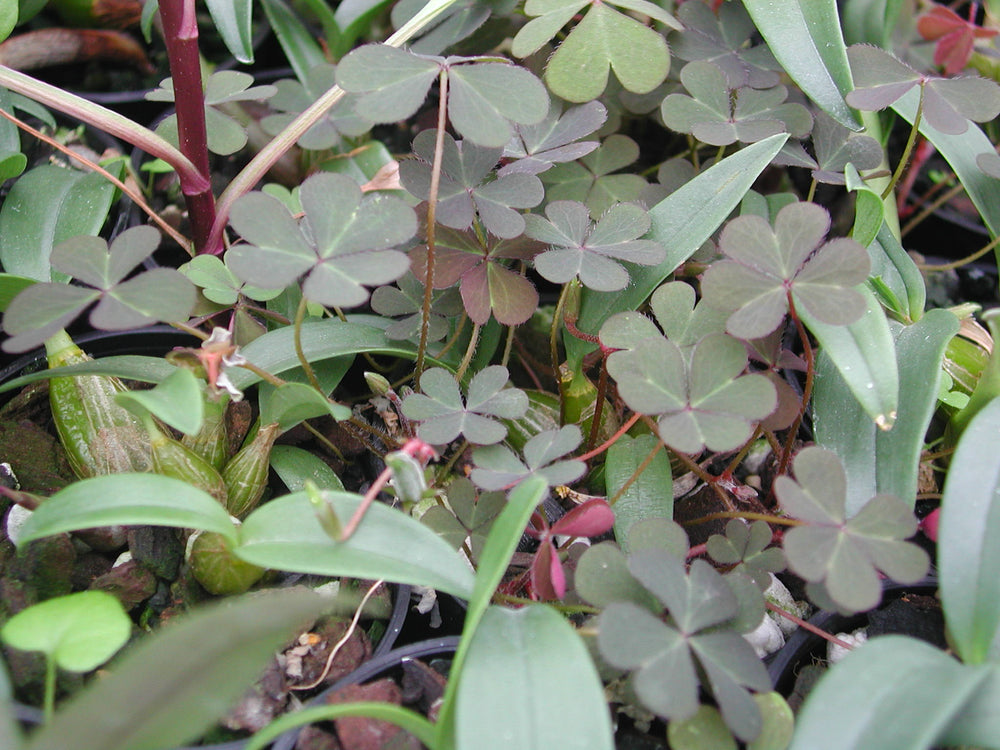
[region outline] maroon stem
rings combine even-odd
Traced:
[[[179,149],[206,179],[210,176],[205,115],[205,107],[194,0],[160,0],[159,8],[174,90],[179,143]],[[209,241],[215,217],[215,201],[210,188],[182,184],[182,191],[186,199],[196,253],[218,253],[222,251],[221,237],[216,239],[214,248]]]

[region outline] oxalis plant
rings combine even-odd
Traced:
[[[133,623],[115,599],[85,591],[54,597],[12,615],[0,631],[8,648],[45,654],[44,726],[22,736],[4,679],[0,734],[7,748],[168,748],[197,740],[251,683],[267,657],[334,605],[317,592],[267,590],[275,571],[412,584],[469,602],[461,638],[435,718],[383,702],[323,705],[278,717],[246,741],[259,749],[290,728],[354,715],[393,722],[428,747],[614,747],[616,730],[657,732],[676,748],[997,747],[997,454],[1000,355],[990,353],[997,318],[928,303],[928,270],[904,250],[904,222],[924,163],[939,153],[990,234],[1000,231],[995,119],[1000,110],[995,61],[996,2],[957,11],[933,3],[788,0],[662,3],[528,0],[261,4],[295,77],[259,87],[248,73],[202,75],[193,2],[158,4],[172,76],[149,96],[177,107],[156,132],[32,77],[0,67],[4,176],[15,179],[0,208],[4,350],[17,354],[44,344],[50,368],[6,381],[4,391],[47,380],[53,426],[76,478],[45,494],[23,473],[4,490],[24,524],[6,534],[23,550],[55,535],[138,527],[175,528],[186,543],[184,568],[208,596],[234,598],[143,636],[100,677],[57,706],[58,672],[91,672],[121,648]],[[795,716],[767,673],[762,640],[816,608],[856,614],[880,606],[884,581],[918,584],[934,567],[951,651],[905,636],[880,636],[859,647],[820,632],[852,653],[829,669]],[[44,107],[72,116],[145,152],[172,175],[187,221],[180,232],[150,209],[151,220],[187,253],[182,264],[147,263],[165,240],[151,225],[99,234],[117,189],[147,208],[119,160],[96,165],[24,121],[52,120]],[[123,331],[162,321],[190,334],[195,345],[154,356],[87,357],[65,331],[84,319],[96,330]],[[250,4],[210,2],[211,17],[237,57],[249,60]],[[45,164],[27,171],[17,129],[49,141],[85,170]],[[380,460],[367,482],[352,481],[331,429]],[[293,431],[313,435],[342,471],[290,440]],[[211,177],[221,154],[239,169],[217,195]],[[231,414],[251,401],[247,437],[229,435]],[[938,501],[930,521],[917,520],[917,499]],[[278,165],[291,180],[270,182]]]

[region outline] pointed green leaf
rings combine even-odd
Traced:
[[[119,474],[95,477],[78,481],[55,493],[36,509],[22,527],[21,543],[53,534],[110,525],[146,525],[171,526],[217,532],[233,542],[236,538],[236,532],[228,514],[220,503],[205,492],[183,481],[156,474]]]
[[[456,746],[499,750],[512,747],[542,750],[555,747],[611,750],[615,744],[601,681],[586,648],[574,629],[561,615],[546,605],[533,604],[518,610],[511,610],[495,606],[488,608],[469,645],[456,698],[455,719]]]
[[[116,188],[100,174],[82,172],[52,165],[42,165],[27,172],[15,182],[0,209],[0,262],[6,272],[44,281],[65,280],[64,276],[51,273],[49,261],[53,246],[76,235],[97,235],[106,219]],[[110,170],[121,177],[121,165]]]
[[[106,675],[82,692],[31,738],[30,750],[145,750],[180,746],[192,741],[212,725],[251,684],[274,653],[321,614],[327,604],[311,591],[294,588],[288,590],[263,592],[201,610],[180,620],[135,647]]]
[[[305,481],[311,481],[320,489],[343,491],[344,487],[340,479],[329,465],[312,452],[290,445],[276,445],[271,448],[270,465],[291,493],[304,489]]]
[[[650,517],[673,518],[673,483],[669,457],[665,451],[658,452],[635,479],[636,472],[655,447],[660,446],[660,441],[653,435],[644,435],[633,438],[624,434],[608,450],[605,465],[606,492],[609,499],[617,495],[627,482],[632,482],[628,488],[613,505],[615,516],[615,537],[625,552],[629,552],[629,529],[634,523]]]
[[[464,597],[471,593],[474,578],[468,567],[449,545],[421,523],[402,512],[379,503],[372,505],[353,536],[345,542],[334,541],[322,528],[306,492],[295,492],[264,504],[248,516],[239,530],[239,543],[234,550],[237,556],[255,565],[283,570],[329,576],[377,577],[396,582],[428,586]],[[320,495],[343,521],[351,517],[362,497],[349,493],[324,490]]]
[[[231,54],[241,63],[252,64],[254,60],[252,40],[252,0],[206,0],[206,4],[214,22],[214,26],[221,36]]]
[[[894,344],[885,313],[867,285],[860,285],[854,289],[866,299],[867,309],[859,320],[846,326],[831,326],[814,319],[807,310],[799,310],[799,316],[817,339],[825,353],[829,357],[868,416],[883,430],[891,428],[896,419],[899,400],[899,373],[893,353]]]
[[[1000,470],[994,437],[1000,423],[1000,399],[994,399],[974,417],[962,435],[950,465],[941,505],[942,511],[939,529],[939,569],[941,594],[954,647],[963,660],[974,665],[996,657],[1000,649],[1000,581],[993,572],[1000,563],[1000,550],[994,542],[1000,526]]]
[[[830,750],[844,750],[875,746],[887,750],[908,750],[937,746],[940,735],[954,721],[960,719],[962,710],[986,677],[985,670],[961,664],[940,650],[914,638],[889,635],[872,640],[854,651],[831,669],[810,693],[796,720],[796,729],[790,750],[812,750],[819,747]]]
[[[851,130],[860,130],[861,126],[853,111],[845,104],[844,97],[853,87],[835,0],[745,0],[744,5],[772,52],[787,72],[809,97],[833,118]]]
[[[168,425],[185,434],[193,435],[201,429],[204,412],[204,396],[205,384],[196,377],[191,370],[176,367],[174,372],[152,389],[146,390],[127,391],[118,395],[119,402],[128,407],[128,402],[139,406],[140,413],[149,413]]]
[[[819,356],[812,407],[815,437],[819,444],[836,452],[847,468],[847,514],[853,516],[874,494],[893,494],[911,504],[916,500],[919,461],[929,425],[937,404],[939,374],[945,347],[958,330],[958,320],[947,310],[931,310],[920,320],[908,326],[893,325],[895,356],[899,374],[899,408],[896,421],[891,430],[881,430],[868,418],[827,355]]]

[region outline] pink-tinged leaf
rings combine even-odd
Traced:
[[[461,278],[460,291],[466,311],[472,321],[478,325],[483,325],[489,320],[491,312],[491,305],[487,275],[487,267],[493,264],[481,263],[465,273]]]
[[[921,520],[918,527],[930,540],[936,542],[938,538],[938,530],[940,514],[940,508],[937,508]]]
[[[543,600],[560,599],[565,595],[566,591],[565,575],[557,552],[551,541],[545,541],[540,546],[534,557],[531,570],[531,583],[536,596]]]
[[[503,325],[518,325],[527,321],[538,307],[538,294],[534,286],[527,278],[497,263],[487,263],[487,276],[489,288],[489,298],[495,319]],[[463,299],[465,295],[465,286],[463,278]],[[474,320],[471,309],[468,314]]]
[[[468,271],[483,260],[483,256],[439,244],[435,248],[434,287],[440,289],[451,287]],[[425,245],[412,250],[409,254],[413,274],[422,284],[426,284],[427,254],[427,249]]]
[[[934,56],[935,64],[942,66],[945,75],[954,75],[960,72],[967,66],[972,53],[976,38],[989,38],[998,34],[997,30],[983,28],[963,18],[949,8],[942,6],[935,6],[932,10],[918,19],[917,29],[923,38],[932,41],[937,40]]]
[[[613,527],[615,519],[614,513],[606,501],[602,499],[592,499],[572,509],[552,526],[552,535],[564,535],[580,537],[592,537],[605,533]]]

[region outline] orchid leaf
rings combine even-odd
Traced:
[[[665,451],[658,452],[635,478],[636,473],[654,448],[662,447],[654,435],[631,436],[623,434],[608,450],[605,466],[606,491],[609,498],[618,497],[612,506],[615,514],[615,537],[625,552],[630,550],[630,529],[634,524],[650,517],[673,519],[673,481],[669,457]]]
[[[154,252],[159,243],[159,234],[152,227],[133,227],[120,234],[109,247],[102,238],[77,235],[52,249],[51,264],[57,271],[93,287],[89,288],[48,282],[35,284],[27,288],[10,303],[3,320],[4,330],[13,337],[6,345],[7,351],[25,351],[38,345],[73,321],[96,301],[88,317],[95,329],[123,330],[161,321],[179,321],[187,318],[195,304],[195,289],[189,281],[174,269],[157,268],[129,277],[136,267]]]
[[[513,160],[502,167],[497,173],[499,177],[514,173],[537,174],[551,168],[554,164],[573,161],[587,155],[600,145],[595,141],[579,141],[598,129],[607,119],[607,108],[597,100],[567,109],[564,113],[558,103],[552,102],[547,117],[540,122],[532,125],[515,125],[515,137],[504,149],[503,156]]]
[[[616,381],[622,398],[631,409],[640,413],[658,416],[658,431],[661,439],[673,449],[686,453],[697,454],[707,447],[718,452],[737,448],[751,436],[754,423],[769,415],[777,404],[774,386],[761,374],[742,375],[747,365],[747,355],[741,343],[726,334],[712,334],[703,338],[687,353],[671,341],[661,337],[651,337],[638,342],[631,348],[613,352],[607,359],[608,372]]]
[[[478,448],[473,451],[473,462],[476,468],[472,470],[470,477],[475,484],[485,490],[500,490],[519,484],[531,476],[540,476],[551,486],[569,484],[579,479],[585,471],[585,464],[575,459],[560,459],[577,448],[583,438],[577,425],[567,425],[557,430],[546,430],[532,437],[525,445],[523,450],[524,462],[505,445],[491,445]]]
[[[611,0],[606,3],[594,3],[589,0],[528,0],[524,11],[533,18],[514,37],[512,52],[516,57],[525,57],[537,51],[557,34],[569,21],[586,8],[586,13],[568,34],[549,61],[546,68],[545,79],[551,91],[558,96],[572,102],[586,102],[599,96],[605,89],[612,69],[625,90],[645,94],[657,87],[669,72],[669,51],[662,35],[631,17],[609,6],[614,5],[627,10],[638,11],[674,28],[681,27],[678,22],[654,3],[641,0]]]
[[[279,591],[257,592],[245,598],[227,602],[184,617],[128,651],[117,666],[55,714],[54,718],[31,737],[31,750],[146,750],[165,747],[178,747],[191,742],[212,726],[253,682],[273,654],[323,612],[329,603],[312,592],[295,587]],[[151,682],[148,675],[156,673],[157,679]]]
[[[76,482],[55,493],[35,510],[22,528],[21,543],[57,533],[110,525],[145,525],[172,526],[216,532],[234,541],[236,532],[228,514],[220,503],[208,494],[184,481],[156,474],[118,474],[94,477]]]
[[[206,0],[206,5],[211,15],[214,26],[222,38],[227,48],[236,60],[245,64],[253,64],[254,56],[252,33],[252,11],[253,3],[249,0]]]
[[[651,226],[648,215],[642,207],[635,204],[620,203],[613,206],[594,224],[586,207],[581,203],[569,201],[552,201],[546,206],[544,219],[536,214],[527,216],[526,235],[548,245],[549,249],[534,257],[535,269],[548,280],[560,285],[578,277],[584,286],[601,291],[615,291],[625,287],[629,280],[628,272],[617,260],[622,260],[645,266],[653,265],[662,261],[665,251],[658,243],[638,238],[646,234]]]
[[[661,104],[661,116],[666,126],[678,132],[689,133],[702,142],[718,146],[728,145],[737,141],[748,143],[759,141],[785,131],[795,137],[803,137],[812,127],[812,117],[802,104],[786,103],[787,90],[781,85],[761,90],[747,87],[730,88],[724,71],[712,63],[705,61],[695,61],[685,65],[680,74],[682,83],[691,95],[676,93],[668,95]]]
[[[745,0],[744,4],[757,29],[786,72],[809,97],[833,118],[849,129],[860,130],[860,125],[855,115],[845,103],[844,96],[851,88],[851,69],[848,64],[835,0]]]
[[[416,230],[416,216],[412,209],[399,199],[385,194],[363,194],[355,181],[340,175],[319,172],[306,179],[299,188],[305,216],[300,224],[279,200],[259,192],[246,194],[234,204],[231,222],[248,243],[233,247],[227,254],[228,266],[244,281],[263,288],[283,288],[304,275],[302,294],[310,300],[325,305],[349,307],[364,304],[370,295],[365,287],[389,283],[403,275],[408,267],[407,257],[394,247],[412,237]]]
[[[78,235],[96,236],[105,222],[116,190],[102,175],[46,164],[34,168],[25,173],[13,184],[0,209],[0,262],[5,272],[43,281],[65,281],[66,277],[58,272],[53,273],[50,258],[53,247]],[[123,177],[123,164],[105,166],[118,178]]]
[[[418,435],[422,440],[435,445],[446,445],[462,435],[471,443],[481,445],[497,443],[505,437],[507,429],[499,420],[520,418],[527,411],[528,399],[524,392],[516,388],[505,388],[509,378],[509,372],[502,366],[494,365],[485,368],[474,375],[469,383],[464,402],[454,375],[441,368],[428,369],[420,378],[421,393],[410,394],[403,401],[402,411],[407,418],[419,422]]]
[[[311,481],[317,488],[338,491],[344,491],[343,483],[330,466],[315,454],[302,448],[289,445],[274,445],[271,450],[270,466],[291,493],[304,489],[306,481]]]
[[[240,543],[234,549],[237,556],[248,562],[263,567],[335,577],[373,575],[395,582],[429,586],[460,596],[469,596],[474,580],[472,573],[450,546],[424,525],[400,511],[379,503],[371,505],[357,530],[347,541],[339,542],[330,537],[321,526],[307,492],[299,491],[265,503],[248,516],[239,530]],[[349,519],[363,499],[350,493],[325,490],[318,492],[319,498],[340,518]]]
[[[864,299],[852,288],[865,280],[871,264],[862,246],[850,239],[835,239],[821,245],[830,225],[830,217],[823,208],[811,203],[792,203],[778,213],[773,228],[762,218],[752,215],[738,217],[727,224],[720,238],[720,249],[728,258],[712,265],[703,277],[702,290],[709,305],[733,311],[727,321],[727,331],[743,339],[762,338],[777,328],[788,313],[789,297],[797,310],[830,325],[845,325],[857,321],[864,313]]]
[[[1000,649],[1000,599],[996,596],[998,580],[990,571],[996,570],[998,550],[991,542],[998,526],[997,502],[1000,473],[996,453],[989,450],[993,443],[990,437],[1000,422],[1000,400],[994,399],[972,419],[958,443],[945,484],[939,532],[939,559],[942,601],[946,609],[948,626],[955,649],[963,660],[971,664],[980,664],[988,659],[995,661]]]
[[[594,750],[611,750],[615,746],[610,716],[607,710],[602,682],[583,642],[575,629],[564,617],[548,606],[534,603],[515,611],[497,606],[489,607],[472,636],[462,671],[462,679],[455,697],[455,746],[499,750],[511,747],[526,748],[585,746]],[[530,702],[522,699],[527,693],[535,696]]]
[[[501,147],[487,148],[468,141],[457,141],[445,134],[444,139],[440,183],[437,196],[436,220],[445,226],[461,230],[468,229],[477,215],[488,231],[497,237],[511,239],[524,233],[525,220],[518,210],[538,205],[545,197],[544,188],[538,178],[531,174],[515,173],[487,180],[503,151]],[[414,140],[413,147],[417,160],[405,160],[400,165],[400,178],[404,188],[423,201],[430,197],[432,164],[434,159],[436,130],[421,131]]]
[[[847,470],[847,513],[855,514],[874,493],[889,493],[907,501],[912,507],[917,495],[918,470],[927,430],[937,404],[938,378],[945,347],[958,330],[958,320],[947,310],[930,310],[918,321],[907,326],[893,325],[894,350],[899,374],[899,409],[896,421],[891,430],[881,430],[869,419],[841,376],[824,353],[818,360],[813,405],[813,422],[817,442],[841,456]]]
[[[872,498],[851,518],[846,516],[846,476],[843,465],[835,453],[819,447],[806,447],[795,457],[793,464],[795,479],[784,476],[775,479],[775,492],[784,511],[805,524],[788,529],[784,535],[784,549],[790,569],[810,583],[822,583],[832,600],[846,611],[864,611],[877,605],[881,597],[879,571],[903,583],[916,583],[926,574],[930,561],[924,549],[904,540],[916,532],[917,522],[909,505],[893,495],[879,494]]]
[[[790,750],[807,750],[818,747],[840,750],[876,745],[887,750],[905,750],[945,745],[981,745],[984,736],[976,731],[990,721],[981,713],[978,722],[963,714],[965,707],[975,706],[978,698],[995,699],[995,671],[961,664],[947,653],[916,638],[893,635],[887,635],[872,640],[850,653],[821,679],[796,718],[796,727]],[[885,731],[887,721],[900,722],[899,729],[889,735]],[[956,738],[942,742],[945,731]]]
[[[725,72],[728,88],[733,89],[745,86],[757,89],[767,89],[778,85],[780,67],[767,45],[753,43],[757,31],[742,3],[723,3],[714,12],[706,3],[684,3],[678,8],[677,17],[686,29],[672,38],[672,53],[683,61],[705,60],[712,63]]]
[[[733,631],[716,628],[737,615],[740,605],[723,577],[704,561],[695,559],[688,574],[681,559],[663,551],[649,550],[632,554],[629,563],[630,572],[667,608],[671,618],[670,624],[631,602],[611,602],[598,618],[598,646],[603,657],[612,665],[631,671],[631,684],[643,705],[658,715],[671,720],[683,720],[694,715],[699,705],[698,691],[701,686],[713,694],[730,729],[741,739],[751,740],[759,734],[762,722],[760,712],[746,688],[766,691],[771,687],[766,671],[749,644]]]

